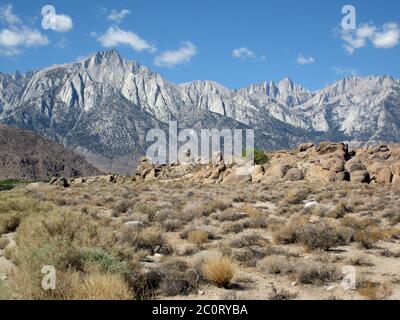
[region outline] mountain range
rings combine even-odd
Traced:
[[[96,53],[73,63],[52,66],[23,74],[17,72],[12,74],[0,73],[0,123],[30,130],[64,145],[85,156],[88,162],[104,171],[129,172],[134,168],[138,157],[144,154],[148,145],[145,140],[147,131],[152,128],[167,128],[169,120],[177,120],[180,128],[243,128],[255,128],[256,146],[266,149],[291,148],[304,141],[344,141],[359,145],[380,142],[400,142],[400,81],[390,76],[351,77],[343,79],[320,90],[312,92],[286,78],[277,83],[267,82],[252,85],[236,90],[231,90],[213,81],[197,81],[180,84],[171,83],[161,76],[136,62],[123,59],[115,50]]]

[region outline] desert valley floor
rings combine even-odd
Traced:
[[[221,178],[223,164],[208,167],[180,165],[166,169],[144,169],[135,176],[105,176],[81,178],[69,181],[60,179],[47,183],[33,183],[0,193],[0,299],[275,299],[400,299],[400,186],[396,183],[398,154],[398,146],[380,146],[350,154],[343,144],[326,144],[315,148],[310,145],[296,151],[269,155],[270,162],[252,171],[250,181]],[[53,265],[58,273],[56,290],[43,290],[41,286],[43,265]],[[355,288],[346,288],[342,283],[349,266],[356,268]],[[339,161],[344,154],[343,168],[338,168]],[[306,162],[323,168],[306,167]]]

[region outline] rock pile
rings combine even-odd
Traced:
[[[157,165],[145,158],[141,158],[134,177],[134,181],[149,181],[179,179],[188,179],[197,183],[224,184],[232,184],[269,182],[278,180],[319,182],[330,183],[346,181],[357,183],[372,183],[400,185],[400,145],[384,145],[364,147],[352,150],[344,143],[321,142],[318,146],[311,143],[302,143],[297,150],[268,153],[269,160],[267,164],[251,166],[242,166],[234,164],[226,164],[220,154],[214,158],[215,164],[206,165],[186,163],[178,163],[170,165]],[[65,178],[53,179],[52,184],[66,187],[70,184],[86,183],[86,179],[76,179],[69,182]],[[114,183],[123,178],[112,174],[88,179],[88,183],[94,179]]]

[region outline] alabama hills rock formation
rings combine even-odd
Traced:
[[[364,145],[383,142],[400,142],[400,81],[389,76],[349,77],[315,92],[311,92],[287,78],[278,83],[267,82],[232,91],[213,81],[198,81],[182,84],[174,84],[136,62],[124,59],[114,50],[94,54],[80,61],[67,64],[51,66],[34,72],[9,74],[0,73],[0,123],[30,130],[65,145],[84,155],[89,162],[104,170],[116,172],[132,172],[140,155],[144,155],[148,145],[144,139],[149,128],[164,128],[170,120],[177,120],[180,128],[255,128],[256,146],[263,149],[274,150],[294,147],[305,141],[343,141],[356,145]]]
[[[150,181],[168,179],[190,179],[196,182],[229,184],[234,183],[256,183],[281,179],[288,181],[299,181],[304,180],[312,182],[330,183],[348,181],[355,183],[372,183],[400,185],[400,145],[396,144],[388,145],[376,145],[353,149],[349,149],[349,145],[342,143],[323,142],[316,145],[309,143],[300,144],[297,150],[281,151],[269,153],[269,159],[268,163],[247,168],[233,164],[226,164],[220,155],[215,164],[206,165],[192,164],[154,165],[145,158],[142,158],[135,177],[136,180],[145,180]]]
[[[86,162],[84,158],[67,149],[62,145],[41,137],[31,132],[16,128],[0,125],[0,180],[5,179],[21,179],[33,181],[49,180],[53,176],[73,177],[99,175],[100,171]]]

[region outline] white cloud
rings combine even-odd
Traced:
[[[341,34],[341,38],[345,43],[343,46],[346,51],[350,54],[354,53],[356,49],[364,48],[368,44],[368,40],[376,48],[388,49],[397,46],[400,42],[400,26],[396,23],[387,23],[382,26],[382,28],[378,28],[371,24],[363,24],[359,26],[356,30],[346,30],[342,29]]]
[[[332,68],[335,75],[343,77],[354,76],[358,75],[358,70],[352,68],[348,68],[336,67],[336,66]]]
[[[55,17],[55,29],[52,29],[55,31],[64,33],[70,31],[73,27],[73,23],[72,19],[68,16],[63,14],[56,14]]]
[[[9,25],[13,25],[21,23],[21,22],[20,18],[13,13],[13,6],[9,4],[0,8],[0,19]]]
[[[0,8],[0,16],[2,20],[7,24],[6,28],[0,30],[0,54],[7,56],[17,56],[22,52],[24,48],[48,45],[49,41],[47,37],[39,31],[24,25],[22,21],[13,13],[13,7],[9,4],[8,6]]]
[[[145,50],[151,52],[155,52],[157,49],[153,45],[149,43],[145,40],[140,38],[136,33],[130,31],[126,31],[114,26],[109,27],[105,33],[97,37],[97,39],[101,44],[102,46],[107,47],[115,47],[119,45],[127,45],[136,51],[140,52]]]
[[[126,9],[123,9],[119,11],[114,9],[113,9],[109,15],[107,16],[107,20],[114,21],[112,22],[118,23],[122,22],[122,21],[126,16],[130,14],[130,11]]]
[[[251,50],[245,47],[240,47],[242,48],[237,48],[232,51],[232,55],[233,57],[245,60],[248,59],[256,59],[256,54]]]
[[[165,51],[155,58],[154,63],[157,66],[162,67],[166,67],[171,68],[177,65],[188,63],[197,53],[197,49],[195,45],[187,40],[182,47],[174,51]]]
[[[400,41],[400,29],[397,23],[388,23],[383,26],[383,31],[381,32],[377,32],[372,36],[371,40],[373,44],[376,48],[386,48],[384,49],[392,48],[398,45]]]
[[[304,54],[299,54],[298,58],[297,59],[297,63],[301,65],[305,65],[314,63],[315,61],[313,57],[311,56],[307,56],[309,57],[302,55]]]

